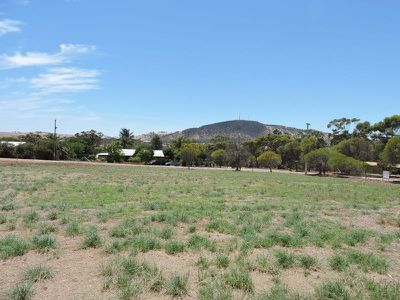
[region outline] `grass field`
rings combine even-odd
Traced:
[[[18,165],[0,165],[0,296],[11,299],[167,299],[176,297],[194,299],[400,299],[400,186],[378,183],[287,174],[158,168],[80,165],[47,165],[22,163]]]

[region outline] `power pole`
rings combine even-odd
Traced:
[[[54,123],[54,134],[53,139],[54,137],[53,146],[53,160],[57,160],[57,144],[56,146],[57,140],[57,122],[55,118]]]
[[[306,176],[308,172],[308,165],[306,160],[305,162],[305,172]],[[309,128],[311,124],[307,122],[306,124],[307,128],[307,135],[309,135]]]

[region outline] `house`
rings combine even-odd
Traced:
[[[121,150],[122,152],[122,156],[128,158],[134,155],[136,151],[135,149],[123,149]],[[96,156],[96,159],[106,158],[108,155],[108,153],[106,152],[102,153],[98,153]]]
[[[122,156],[126,158],[133,157],[136,152],[136,150],[134,149],[122,149]],[[163,158],[165,157],[163,151],[164,150],[153,150],[153,157],[156,158]],[[103,153],[99,153],[96,155],[96,159],[105,159],[108,155],[107,151]]]
[[[1,144],[7,144],[9,146],[17,147],[17,146],[25,144],[27,142],[23,142],[9,141],[0,141]]]
[[[163,158],[165,157],[163,151],[164,150],[153,150],[153,157],[156,158]]]

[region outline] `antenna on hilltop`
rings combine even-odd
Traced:
[[[308,131],[311,124],[307,122],[306,124],[307,128],[307,132]]]

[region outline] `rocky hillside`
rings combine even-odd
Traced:
[[[292,135],[299,135],[303,130],[295,128],[278,125],[268,125],[255,121],[235,120],[233,121],[228,121],[211,124],[199,127],[200,128],[192,128],[162,136],[162,139],[167,142],[176,138],[182,136],[201,142],[206,142],[216,136],[222,136],[230,138],[235,138],[240,137],[244,139],[253,139],[271,133],[275,130]]]

